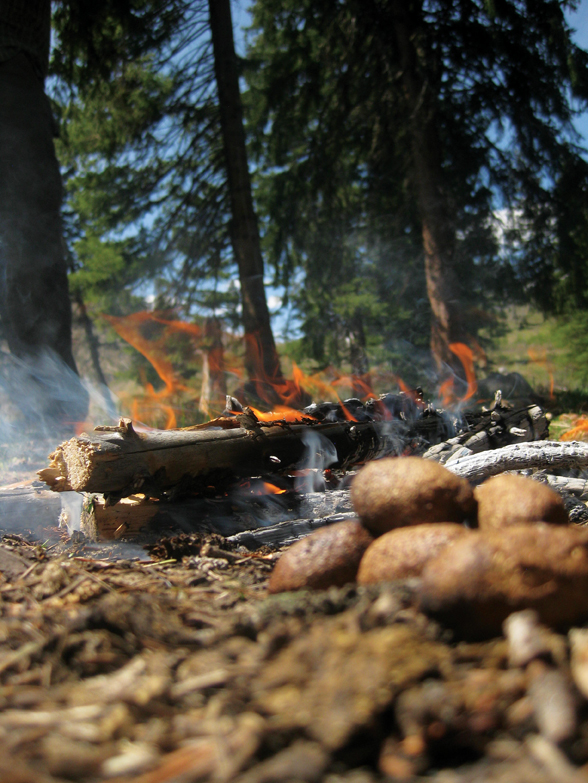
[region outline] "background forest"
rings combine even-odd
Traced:
[[[140,379],[144,392],[133,414],[147,421],[154,404],[169,426],[180,407],[180,423],[216,413],[227,391],[244,385],[269,407],[281,402],[296,406],[314,398],[393,390],[399,382],[426,385],[432,394],[440,381],[465,372],[454,346],[467,345],[477,363],[507,363],[530,335],[551,352],[534,356],[535,380],[547,379],[549,362],[573,363],[576,370],[560,381],[581,388],[588,382],[586,367],[588,312],[588,162],[572,119],[588,107],[588,54],[574,43],[568,18],[578,4],[567,0],[257,0],[249,6],[251,26],[236,56],[230,0],[108,0],[101,3],[61,1],[54,5],[54,40],[50,87],[61,126],[58,147],[66,190],[65,218],[73,297],[94,380]],[[133,346],[123,366],[108,359],[115,335]]]

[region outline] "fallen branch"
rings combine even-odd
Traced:
[[[280,546],[289,545],[300,539],[305,537],[317,529],[322,527],[353,518],[353,513],[346,513],[324,517],[305,519],[288,520],[269,526],[250,531],[244,531],[228,537],[229,542],[245,546],[250,550],[254,550],[264,545]]]
[[[577,496],[583,499],[588,498],[588,481],[584,479],[550,475],[548,474],[540,474],[534,477],[534,478],[547,484],[560,493],[566,492]]]
[[[103,493],[110,504],[132,494],[141,493],[150,497],[167,499],[205,490],[209,485],[221,490],[240,478],[286,474],[300,467],[345,468],[389,454],[405,453],[408,447],[414,454],[447,435],[447,428],[456,426],[443,413],[428,407],[414,408],[420,418],[408,421],[403,411],[392,413],[399,396],[386,395],[371,406],[358,402],[353,412],[354,420],[330,419],[331,414],[338,415],[338,410],[325,412],[315,405],[314,418],[302,411],[300,421],[259,421],[250,408],[232,417],[223,417],[203,425],[180,430],[137,432],[128,419],[122,419],[117,427],[101,427],[61,444],[50,457],[50,466],[38,473],[52,490]],[[465,419],[460,443],[469,447],[472,438],[477,442],[483,434],[485,448],[544,436],[545,420],[542,410],[534,406],[514,411],[502,407],[498,406],[477,416],[475,425]]]
[[[307,451],[317,455],[328,451],[336,461],[330,465],[341,468],[397,451],[399,440],[392,423],[386,422],[318,422],[308,419],[301,423],[272,422],[260,423],[252,413],[247,412],[230,419],[219,419],[202,426],[183,430],[136,432],[128,419],[122,419],[118,427],[100,428],[61,444],[51,456],[50,467],[39,471],[39,477],[55,491],[101,492],[114,500],[139,492],[156,498],[172,488],[183,491],[224,484],[222,480],[284,473],[300,465]]]
[[[510,470],[539,469],[548,470],[558,470],[581,469],[588,467],[588,444],[575,441],[563,443],[548,441],[536,441],[510,445],[497,449],[456,459],[446,464],[446,468],[457,475],[464,477],[474,484],[480,483],[491,476]]]

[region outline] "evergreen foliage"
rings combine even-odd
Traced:
[[[250,90],[245,96],[250,148],[256,159],[254,185],[266,256],[300,319],[303,338],[296,351],[313,357],[319,368],[334,362],[362,375],[374,362],[386,361],[401,375],[428,351],[430,322],[441,293],[432,290],[424,230],[432,235],[452,299],[444,303],[460,323],[445,334],[469,342],[508,297],[538,303],[545,311],[586,308],[588,249],[588,173],[570,123],[588,99],[588,55],[573,44],[563,11],[574,7],[572,0],[258,0],[253,5],[253,32],[247,60],[240,62]],[[102,309],[116,315],[132,310],[148,279],[154,285],[160,308],[173,306],[177,315],[221,314],[235,327],[239,325],[237,272],[231,248],[231,214],[207,4],[201,0],[132,0],[99,2],[60,0],[55,9],[54,95],[61,112],[60,152],[67,189],[67,231],[74,269],[72,284]]]
[[[62,116],[59,149],[67,191],[66,216],[69,244],[75,268],[71,283],[110,312],[119,313],[128,308],[128,288],[140,293],[142,283],[153,281],[159,306],[173,306],[186,317],[195,312],[224,312],[235,328],[238,324],[238,289],[230,249],[230,215],[206,1],[197,0],[129,0],[125,3],[61,2],[53,16],[57,40],[52,63],[56,98]]]
[[[424,292],[421,232],[437,222],[443,274],[452,276],[453,307],[466,324],[461,333],[472,337],[508,292],[553,308],[558,283],[570,263],[583,275],[586,182],[584,166],[571,126],[575,108],[585,107],[588,96],[588,55],[573,44],[563,11],[575,5],[565,1],[475,0],[257,0],[254,5],[250,108],[262,181],[260,188],[268,224],[267,241],[271,256],[286,281],[298,264],[306,270],[305,288],[299,304],[305,316],[307,342],[320,357],[324,334],[331,330],[332,308],[315,305],[330,284],[350,335],[354,314],[363,314],[375,267],[380,280],[410,278],[408,291],[378,291],[372,300],[370,327],[382,317],[384,335],[404,335],[414,344]],[[341,285],[363,290],[362,304],[341,306]],[[502,212],[518,218],[506,235],[496,216]],[[429,177],[437,204],[426,203],[421,195]],[[412,334],[399,317],[405,308],[411,312]],[[419,87],[416,99],[411,99],[409,78]],[[415,150],[417,133],[426,141]]]

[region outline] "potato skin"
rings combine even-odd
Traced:
[[[374,461],[365,466],[354,479],[351,489],[351,498],[356,512],[365,526],[376,537],[395,528],[425,523],[448,522],[461,523],[467,519],[474,519],[476,514],[476,503],[472,488],[466,480],[455,475],[438,463],[417,457],[397,457]]]
[[[332,586],[340,586],[355,581],[360,561],[365,551],[373,540],[372,536],[361,524],[358,520],[354,519],[337,523],[317,530],[288,548],[278,561],[269,580],[268,589],[270,593],[274,593],[297,590],[305,588],[316,589],[326,589]]]
[[[419,525],[400,528],[388,532],[377,538],[367,549],[361,561],[357,578],[358,584],[367,584],[419,576],[429,559],[435,556],[446,546],[463,535],[467,535],[469,531],[464,527],[456,523],[427,523]]]
[[[535,609],[543,623],[562,630],[588,619],[588,531],[573,527],[538,523],[512,526],[499,530],[471,531],[470,535],[460,538],[429,561],[423,570],[420,601],[422,609],[456,630],[458,634],[467,638],[483,638],[500,634],[502,623],[511,612],[528,608]]]
[[[474,493],[478,503],[478,525],[481,530],[499,529],[518,524],[531,524],[541,521],[553,524],[569,524],[569,518],[563,501],[559,494],[547,486],[539,483],[528,477],[510,474],[502,474],[489,479],[475,489]]]

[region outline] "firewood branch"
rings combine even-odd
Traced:
[[[284,473],[300,465],[305,456],[305,450],[319,455],[322,450],[337,454],[333,466],[342,468],[392,452],[398,447],[398,438],[388,424],[375,422],[318,422],[308,419],[301,423],[261,423],[248,411],[231,419],[219,419],[202,426],[179,430],[136,432],[129,420],[121,420],[118,427],[99,428],[61,444],[50,457],[50,466],[39,472],[40,478],[56,491],[98,492],[112,495],[115,500],[138,492],[157,497],[167,490],[199,488],[211,483],[222,484],[223,479]]]
[[[472,483],[477,484],[494,475],[510,470],[539,469],[551,471],[556,470],[583,469],[588,467],[588,444],[574,441],[563,443],[548,441],[536,441],[510,445],[493,450],[460,458],[446,464],[446,467],[454,473],[467,479]]]

